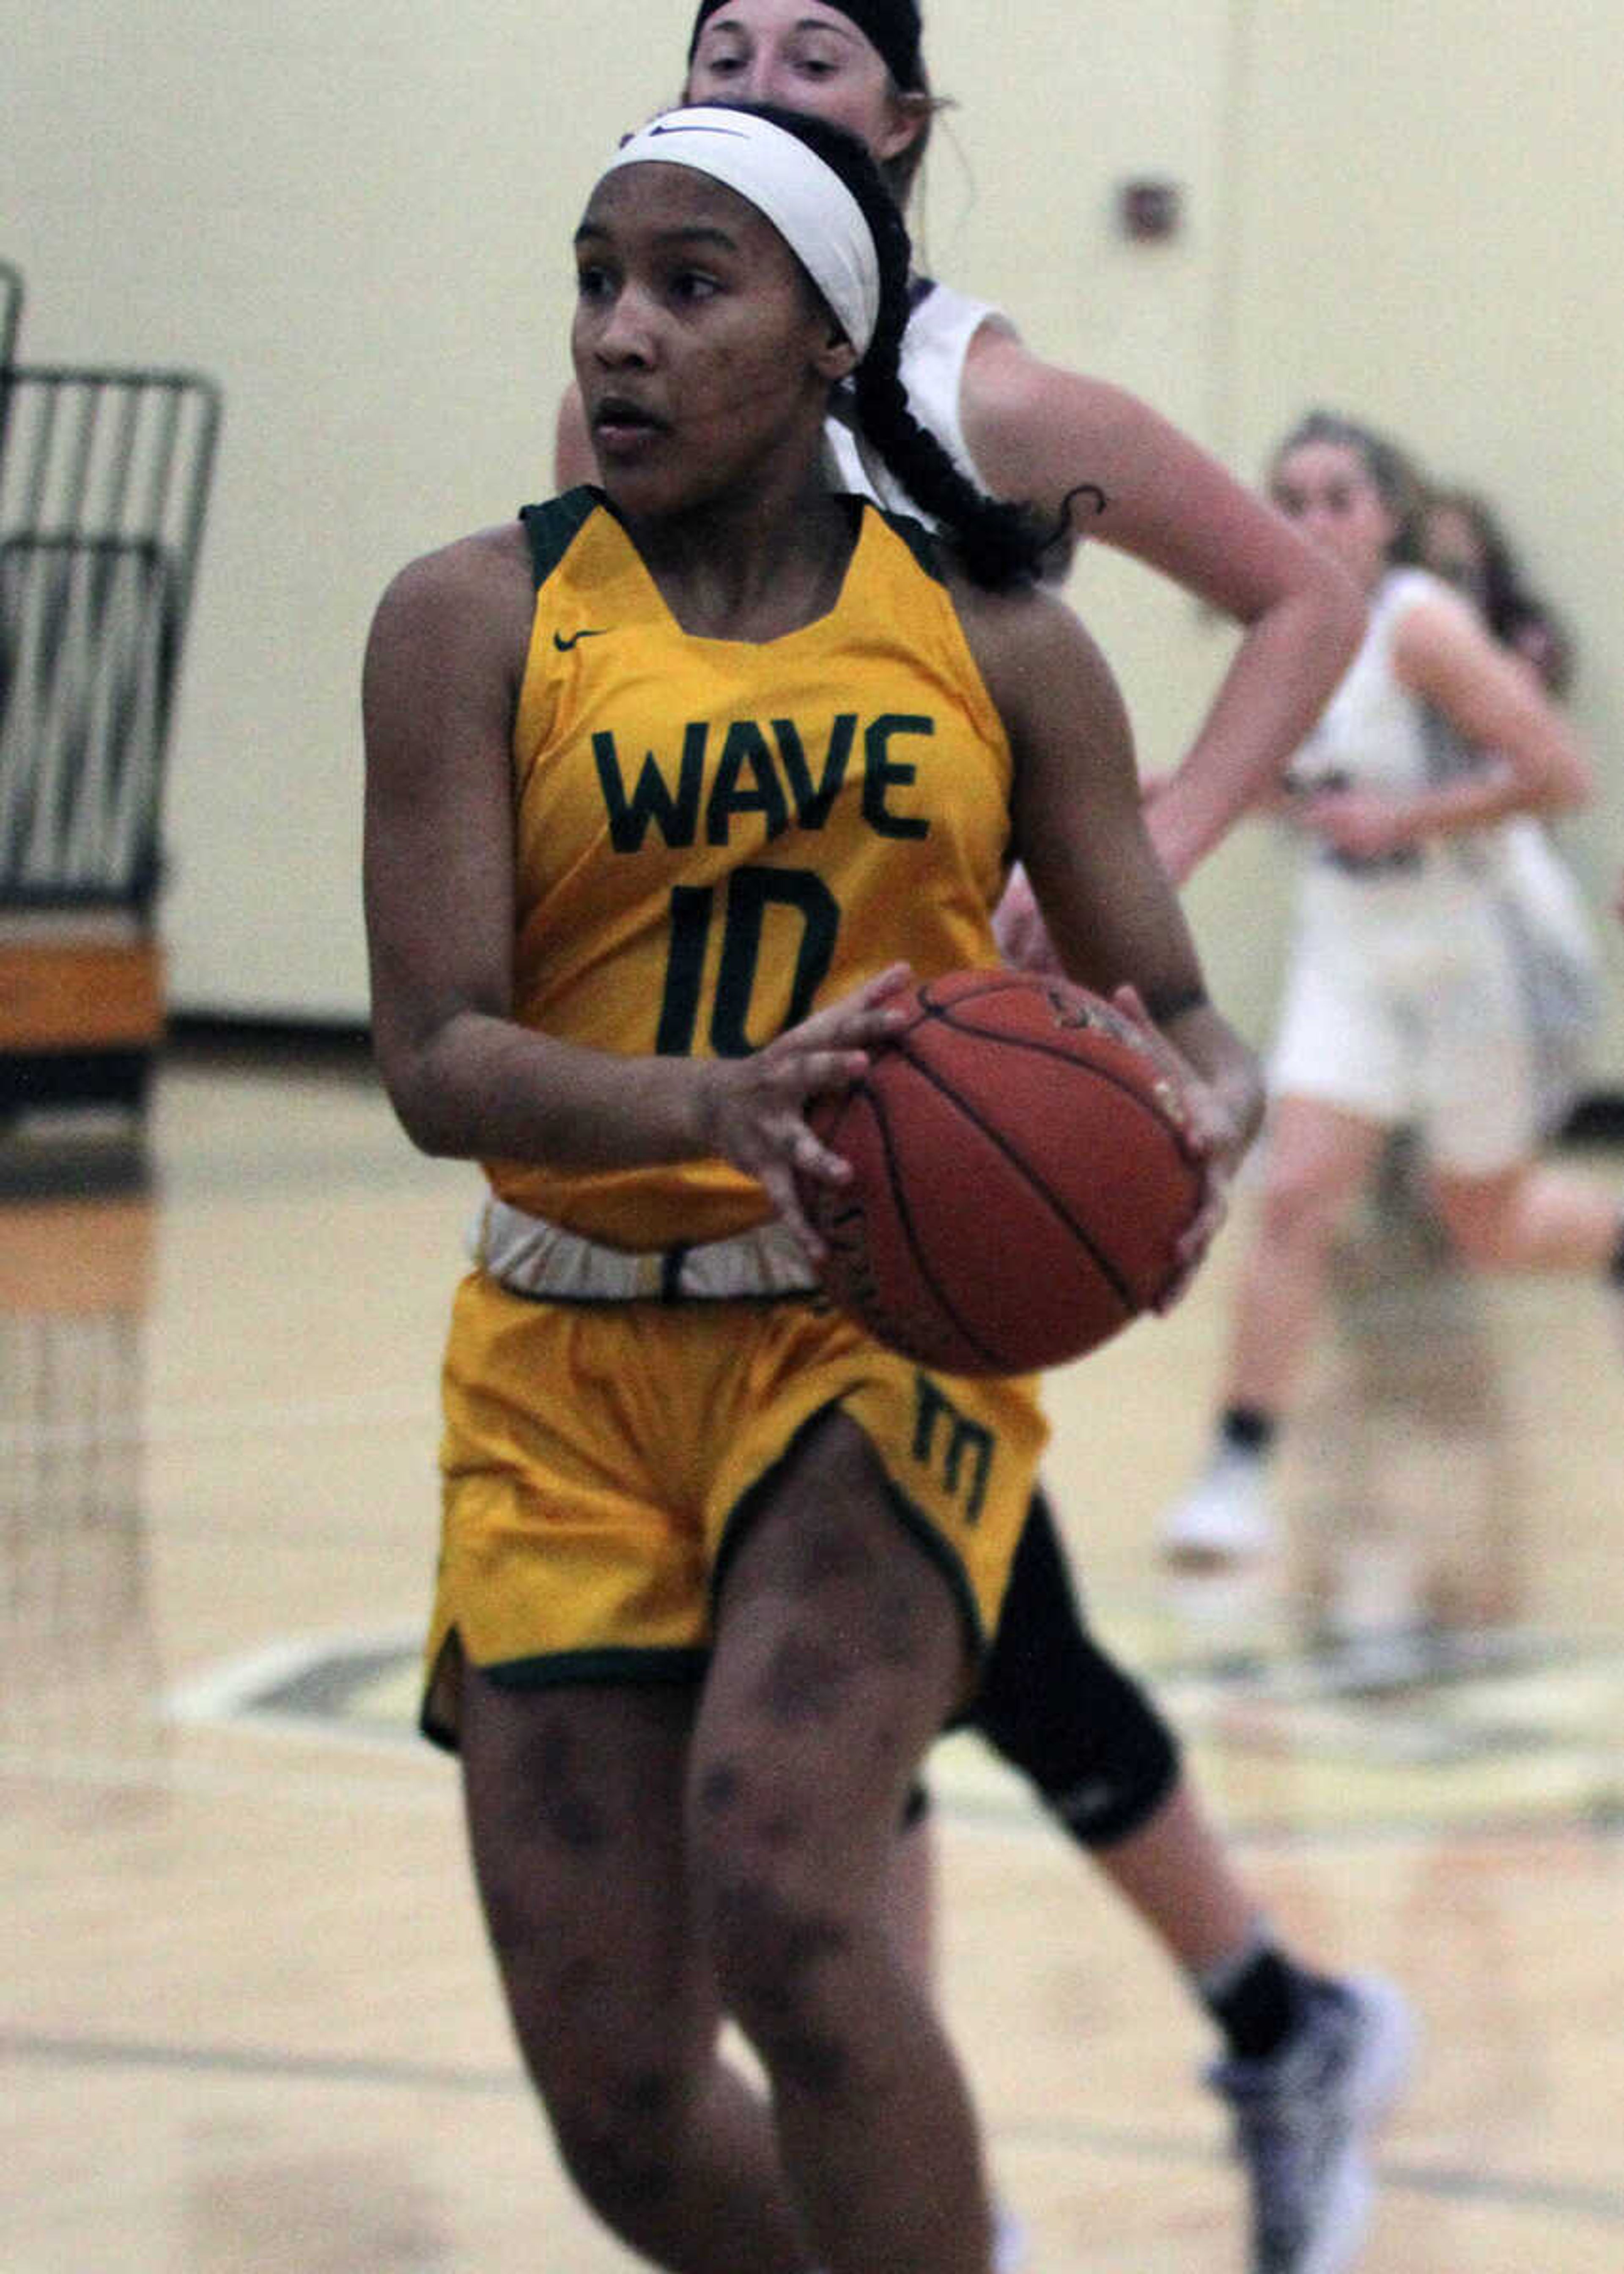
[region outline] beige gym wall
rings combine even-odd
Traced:
[[[566,371],[569,231],[582,193],[619,132],[676,90],[689,0],[492,0],[491,5],[297,0],[269,14],[184,0],[60,0],[48,11],[0,0],[7,116],[0,147],[0,252],[26,274],[24,358],[196,365],[224,384],[227,418],[169,773],[172,884],[164,907],[177,1008],[339,1020],[364,1015],[357,675],[370,609],[395,566],[547,488],[552,408]],[[1034,346],[1141,392],[1252,479],[1270,440],[1306,400],[1328,401],[1394,427],[1447,473],[1488,489],[1580,644],[1577,708],[1605,777],[1601,805],[1568,834],[1599,909],[1624,855],[1624,793],[1612,760],[1624,703],[1610,603],[1624,564],[1611,373],[1624,343],[1624,300],[1607,184],[1616,174],[1616,19],[1609,0],[1561,0],[1523,19],[1459,0],[1378,11],[1311,0],[1032,0],[1018,12],[938,0],[926,11],[937,91],[959,101],[940,126],[924,199],[923,252],[952,282],[1008,303]],[[1124,678],[1147,767],[1171,764],[1222,669],[1232,636],[1178,593],[1103,553],[1083,557],[1072,587]],[[1282,942],[1281,851],[1259,827],[1227,847],[1196,881],[1191,901],[1221,992],[1256,1033],[1266,1028]],[[1140,174],[1181,184],[1185,223],[1172,243],[1135,246],[1115,226],[1116,185]],[[1615,1007],[1602,1071],[1624,1083],[1624,958],[1609,927]]]

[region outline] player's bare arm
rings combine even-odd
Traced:
[[[1407,611],[1395,630],[1395,671],[1402,683],[1429,700],[1475,747],[1494,752],[1513,778],[1507,802],[1479,817],[1469,813],[1457,823],[1453,809],[1440,807],[1431,825],[1470,825],[1475,818],[1495,818],[1496,810],[1535,809],[1555,814],[1586,804],[1596,794],[1593,772],[1568,722],[1522,665],[1490,636],[1471,609],[1451,594],[1441,593]]]
[[[701,1100],[685,1061],[620,1060],[523,1029],[512,1020],[513,875],[511,737],[533,600],[527,543],[517,522],[456,544],[402,570],[380,601],[369,641],[363,686],[366,749],[365,900],[373,985],[375,1047],[381,1073],[403,1127],[425,1151],[463,1157],[492,1154],[568,1164],[613,1166],[703,1153]]]
[[[998,600],[967,595],[962,605],[967,632],[1011,740],[1017,770],[1012,802],[1016,850],[1025,862],[1064,969],[1154,1026],[1187,1099],[1195,1132],[1212,1163],[1214,1187],[1224,1180],[1259,1126],[1264,1096],[1256,1057],[1207,1000],[1199,958],[1174,891],[1151,843],[1139,795],[1129,721],[1114,677],[1099,648],[1071,611],[1048,594],[1034,593]]]
[[[446,1057],[460,1055],[482,1028],[505,1018],[510,1003],[513,885],[510,736],[531,599],[523,534],[517,523],[470,537],[410,564],[391,582],[373,617],[364,667],[363,706],[366,762],[364,882],[372,987],[374,1050],[398,1112],[417,1142],[440,1150],[455,1106],[432,1107]]]
[[[1405,847],[1488,825],[1515,812],[1557,813],[1586,802],[1594,791],[1590,768],[1568,723],[1528,673],[1485,633],[1475,614],[1454,596],[1441,592],[1407,609],[1395,629],[1393,665],[1400,682],[1422,697],[1477,749],[1491,754],[1480,764],[1418,791],[1395,796],[1372,788],[1311,792],[1297,800],[1292,821],[1342,852],[1375,858]]]
[[[1355,651],[1364,626],[1364,606],[1350,578],[1169,421],[1123,389],[1041,362],[1009,335],[989,325],[976,336],[966,367],[962,402],[966,439],[987,486],[1057,516],[1069,495],[1071,532],[1126,550],[1246,628],[1241,646],[1190,751],[1150,800],[1150,828],[1159,855],[1180,882],[1239,816],[1270,794]]]

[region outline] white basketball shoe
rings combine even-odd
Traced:
[[[1218,1445],[1194,1486],[1163,1515],[1158,1533],[1162,1560],[1175,1569],[1195,1573],[1218,1572],[1268,1560],[1277,1547],[1277,1533],[1269,1504],[1267,1459],[1258,1452],[1226,1442]]]

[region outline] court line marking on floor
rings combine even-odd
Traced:
[[[401,1815],[446,1814],[460,1819],[461,1803],[455,1761],[419,1739],[413,1747],[387,1737],[365,1748],[378,1756],[422,1764],[396,1783],[300,1766],[283,1782],[269,1785],[263,1763],[237,1768],[157,1752],[144,1761],[80,1750],[52,1751],[32,1742],[0,1746],[0,1788],[103,1789],[149,1795],[153,1799],[240,1799],[283,1809],[313,1808]],[[1624,1826],[1530,1815],[1475,1822],[1452,1818],[1440,1826],[1424,1822],[1300,1826],[1286,1823],[1229,1821],[1225,1832],[1235,1849],[1248,1854],[1357,1854],[1372,1849],[1435,1849],[1440,1839],[1480,1851],[1549,1850],[1553,1845],[1584,1851],[1624,1845]],[[1015,1791],[1009,1799],[958,1792],[933,1778],[932,1787],[942,1820],[957,1834],[995,1841],[1046,1841],[1065,1854],[1064,1836],[1037,1805]],[[267,1735],[292,1752],[296,1742],[330,1760],[347,1745],[289,1720],[266,1728],[257,1723],[223,1724],[225,1731],[258,1743]]]
[[[343,1629],[289,1636],[191,1675],[169,1689],[162,1703],[164,1719],[184,1724],[229,1724],[235,1727],[292,1728],[305,1736],[345,1739],[373,1734],[360,1723],[343,1716],[268,1708],[260,1701],[294,1689],[320,1669],[339,1661],[358,1667],[392,1660],[412,1665],[421,1660],[423,1623],[400,1623],[371,1630]],[[398,1737],[376,1735],[377,1743],[422,1743],[412,1722],[401,1722]]]
[[[529,2098],[530,2088],[520,2070],[471,2068],[393,2059],[274,2052],[265,2049],[75,2036],[21,2029],[0,2029],[0,2059],[75,2070],[132,2068],[270,2082],[294,2082],[373,2090],[440,2092],[461,2096]],[[1387,2190],[1532,2213],[1556,2213],[1624,2229],[1624,2189],[1600,2184],[1494,2172],[1401,2157],[1379,2158],[1378,2177]],[[1220,2166],[1230,2160],[1222,2149],[1184,2132],[1086,2123],[990,2123],[989,2138],[995,2148],[1121,2154],[1163,2165]]]
[[[1583,1716],[1583,1742],[1568,1692],[1580,1680],[1600,1683],[1624,1701],[1624,1652],[1532,1631],[1508,1637],[1482,1664],[1446,1668],[1435,1694],[1399,1683],[1391,1698],[1343,1695],[1337,1666],[1287,1660],[1259,1676],[1257,1691],[1223,1668],[1162,1678],[1170,1710],[1192,1751],[1222,1765],[1225,1755],[1286,1751],[1322,1778],[1350,1768],[1365,1777],[1440,1778],[1431,1808],[1409,1787],[1327,1813],[1322,1792],[1296,1824],[1234,1808],[1229,1817],[1234,1837],[1304,1846],[1447,1833],[1471,1837],[1575,1830],[1603,1841],[1624,1838],[1624,1763],[1602,1736],[1593,1736],[1594,1707]],[[416,1726],[421,1627],[402,1623],[289,1636],[203,1670],[175,1686],[162,1703],[166,1721],[343,1751],[402,1757],[425,1751]],[[1026,1785],[970,1736],[949,1735],[933,1754],[930,1782],[956,1819],[1026,1825],[1046,1821]],[[1521,1701],[1479,1713],[1509,1681]],[[1431,1743],[1420,1748],[1410,1726],[1437,1723]],[[1232,1711],[1250,1716],[1244,1726],[1227,1726]]]

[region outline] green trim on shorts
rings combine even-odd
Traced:
[[[838,1412],[852,1420],[870,1448],[898,1521],[941,1571],[959,1607],[969,1637],[973,1658],[979,1664],[989,1647],[974,1591],[963,1563],[931,1518],[906,1494],[891,1474],[873,1440],[859,1420],[846,1412],[845,1398],[837,1397],[806,1418],[777,1458],[750,1485],[731,1510],[722,1527],[710,1578],[708,1599],[712,1625],[716,1621],[718,1595],[728,1569],[755,1514],[754,1504],[795,1449],[802,1434],[831,1412]]]
[[[498,1687],[523,1690],[595,1684],[697,1685],[707,1672],[711,1653],[705,1646],[663,1646],[644,1648],[609,1647],[553,1653],[473,1668]],[[447,1637],[423,1698],[418,1721],[420,1735],[441,1750],[454,1754],[460,1750],[456,1722],[434,1709],[446,1656],[454,1645],[463,1668],[474,1664],[464,1654],[455,1628]]]
[[[941,1570],[960,1609],[969,1636],[973,1656],[978,1663],[987,1652],[988,1639],[981,1624],[976,1595],[961,1561],[952,1550],[936,1525],[902,1490],[881,1463],[882,1473],[900,1521]]]
[[[552,1653],[479,1667],[475,1669],[498,1686],[516,1689],[541,1688],[579,1683],[623,1683],[631,1682],[687,1683],[702,1679],[708,1668],[710,1653],[707,1646],[614,1646]]]

